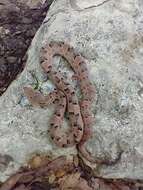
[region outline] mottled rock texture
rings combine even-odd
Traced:
[[[123,151],[120,161],[113,166],[102,166],[98,167],[89,163],[85,159],[85,162],[91,166],[95,174],[107,178],[130,178],[143,179],[143,142],[142,138],[143,132],[143,40],[143,5],[142,0],[117,0],[109,0],[105,1],[99,0],[55,0],[52,5],[44,21],[33,40],[28,52],[28,59],[27,64],[24,70],[17,80],[12,83],[0,100],[0,132],[1,136],[0,141],[0,154],[10,155],[13,160],[9,164],[5,172],[1,171],[0,180],[5,179],[6,175],[9,174],[22,164],[26,162],[31,153],[40,151],[45,152],[51,151],[54,155],[75,153],[75,149],[59,149],[53,145],[47,133],[48,122],[53,110],[53,106],[46,109],[35,108],[31,107],[23,94],[23,86],[28,85],[35,86],[45,93],[48,93],[54,86],[49,82],[39,66],[39,51],[42,45],[47,41],[64,41],[70,44],[88,60],[88,67],[91,78],[96,87],[96,100],[93,105],[93,110],[96,120],[93,129],[93,137],[86,145],[93,156],[103,159],[114,159],[120,150]],[[58,57],[54,59],[54,66],[57,66],[65,75],[69,77],[71,73],[67,66],[68,64]]]

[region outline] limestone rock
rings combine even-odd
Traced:
[[[121,158],[114,166],[108,166],[104,165],[97,168],[96,165],[89,164],[85,159],[85,162],[91,166],[95,174],[107,178],[134,178],[143,179],[143,139],[142,141],[143,130],[143,39],[142,35],[143,31],[143,5],[142,0],[120,0],[116,1],[112,0],[83,0],[55,0],[52,5],[43,23],[34,38],[28,53],[28,60],[24,72],[12,84],[0,99],[0,132],[1,136],[0,141],[0,154],[10,155],[13,160],[5,172],[0,173],[0,180],[5,179],[6,175],[11,173],[22,164],[25,163],[31,153],[40,151],[45,152],[50,151],[56,155],[63,154],[68,155],[75,152],[74,146],[72,149],[59,149],[54,146],[47,134],[48,122],[53,110],[53,106],[46,109],[35,108],[31,107],[23,93],[23,86],[27,85],[38,86],[45,94],[54,88],[50,82],[45,82],[46,78],[39,65],[39,51],[42,45],[48,41],[63,41],[70,44],[87,59],[90,76],[96,88],[96,100],[93,105],[93,111],[96,121],[93,127],[93,138],[85,145],[94,157],[114,159],[120,150],[124,151]],[[54,64],[69,77],[71,73],[63,60],[58,57],[54,59]]]

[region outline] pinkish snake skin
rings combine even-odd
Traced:
[[[55,112],[52,117],[50,123],[50,128],[49,132],[53,141],[57,146],[62,147],[70,147],[76,144],[81,154],[88,160],[92,162],[103,163],[107,163],[104,161],[94,160],[85,148],[84,143],[90,138],[92,134],[91,129],[94,120],[92,115],[91,108],[91,104],[93,103],[95,96],[95,88],[89,79],[89,75],[84,58],[80,55],[76,53],[72,47],[67,44],[63,42],[52,42],[44,46],[41,50],[41,65],[42,67],[56,87],[54,91],[49,93],[47,96],[42,95],[39,91],[34,90],[30,87],[24,87],[24,92],[30,102],[34,106],[38,106],[43,107],[47,106],[52,103],[56,103],[56,108]],[[82,98],[79,102],[74,89],[66,80],[65,80],[60,71],[57,72],[52,65],[52,60],[55,55],[59,55],[63,57],[68,61],[72,68],[79,83],[82,95]],[[62,126],[65,112],[67,112],[69,117],[69,121],[71,126],[69,130],[63,133]]]

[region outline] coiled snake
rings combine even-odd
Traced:
[[[92,127],[94,120],[91,109],[91,105],[95,98],[95,86],[91,83],[85,60],[80,54],[77,54],[73,48],[67,44],[63,42],[50,42],[41,48],[41,54],[40,58],[41,66],[51,80],[54,84],[56,88],[51,92],[45,96],[37,90],[34,90],[30,87],[24,87],[24,92],[30,102],[34,106],[38,106],[43,107],[47,106],[51,103],[55,103],[56,107],[55,111],[50,121],[50,128],[49,132],[53,141],[57,146],[62,147],[70,147],[76,144],[79,150],[84,157],[91,162],[106,163],[106,161],[95,160],[91,157],[90,153],[86,150],[84,145],[87,140],[91,137],[92,133]],[[72,68],[79,83],[80,89],[82,94],[82,98],[79,102],[74,89],[71,85],[63,76],[60,71],[57,71],[53,68],[52,63],[53,58],[55,55],[59,55],[63,57],[68,61]],[[69,130],[63,133],[62,126],[65,113],[66,111],[69,117],[69,121],[71,126]]]

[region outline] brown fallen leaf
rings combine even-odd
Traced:
[[[135,190],[137,189],[133,189],[129,187],[129,186],[124,183],[119,181],[120,180],[115,181],[111,180],[110,182],[104,179],[96,178],[92,178],[91,186],[93,190]]]
[[[20,178],[19,178],[18,182],[22,184],[25,183],[30,183],[34,178],[34,176],[30,174],[31,175],[26,175],[22,174],[24,175]]]
[[[1,186],[0,190],[10,190],[16,185],[17,181],[21,178],[23,174],[17,173],[19,174],[16,174],[11,177]]]
[[[88,190],[92,190],[91,186],[90,188],[87,182],[84,178],[80,178],[79,181],[79,183],[78,183],[76,188],[80,190],[84,190],[82,189]]]
[[[35,155],[31,157],[33,158],[29,159],[28,164],[29,167],[33,169],[46,165],[50,162],[50,160],[49,156],[45,155],[39,155],[41,154],[37,155]]]
[[[52,173],[48,178],[48,180],[49,184],[53,184],[56,179],[56,176]]]
[[[80,177],[80,173],[78,171],[77,173],[71,174],[68,175],[59,180],[59,184],[60,182],[59,186],[60,190],[65,190],[70,189],[81,190],[85,189],[83,190],[92,190],[92,188],[88,186],[88,184],[86,180]]]
[[[58,178],[63,177],[66,173],[65,169],[63,168],[61,169],[59,169],[56,173],[55,171],[55,176]]]
[[[18,190],[21,190],[22,188],[26,188],[28,187],[21,186],[17,187],[17,183],[18,185],[27,184],[32,184],[33,182],[38,180],[38,179],[43,177],[46,176],[48,177],[51,173],[51,172],[54,173],[59,172],[57,173],[59,177],[64,175],[64,174],[66,170],[64,172],[64,167],[68,171],[73,168],[73,164],[67,160],[65,156],[61,156],[53,160],[48,162],[45,166],[42,166],[38,168],[32,169],[25,168],[18,170],[20,171],[16,174],[15,174],[5,181],[0,188],[0,190],[14,190],[15,185],[18,189],[19,188]],[[26,190],[28,190],[27,188]]]
[[[72,164],[67,161],[66,156],[61,156],[51,161],[45,166],[39,167],[41,168],[36,169],[37,171],[36,177],[37,176],[41,176],[49,172],[49,171],[56,172],[60,170],[66,168],[69,163],[69,168],[70,168]]]
[[[19,186],[14,189],[15,190],[30,190],[30,188],[29,187],[25,187],[25,184],[24,186],[23,184]]]

